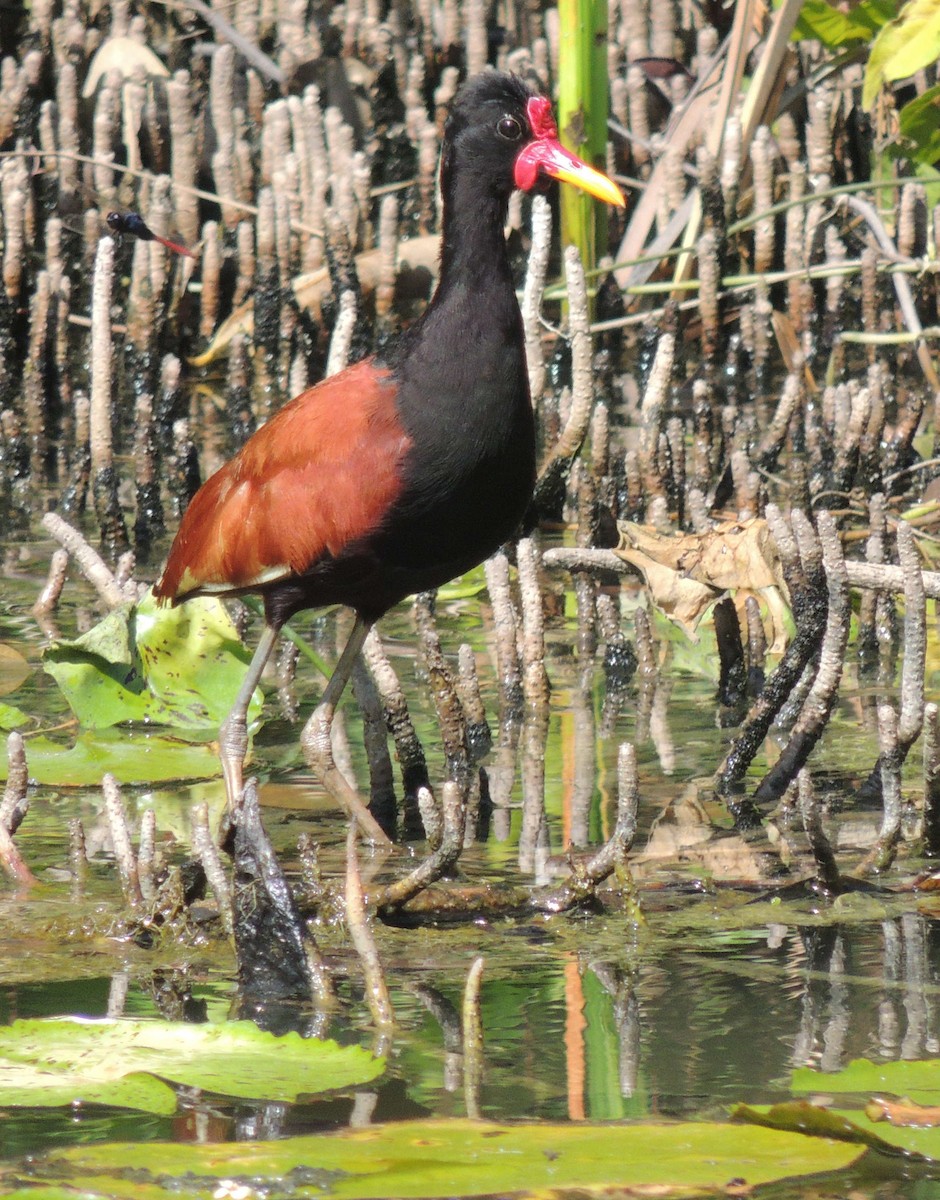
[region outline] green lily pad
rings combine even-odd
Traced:
[[[250,657],[221,601],[202,596],[175,608],[158,605],[149,591],[139,604],[114,610],[90,631],[73,641],[57,641],[44,653],[43,667],[57,682],[79,722],[86,728],[102,729],[126,722],[145,722],[203,731],[212,737],[229,710],[244,677]],[[252,701],[249,720],[259,713],[263,701],[259,690]]]
[[[30,738],[26,743],[29,778],[38,783],[56,787],[86,787],[99,785],[104,774],[108,771],[124,784],[148,784],[169,781],[211,779],[219,776],[221,770],[216,750],[213,746],[151,731],[121,729],[92,731],[81,734],[70,749],[45,737]],[[5,755],[0,755],[0,782],[7,777],[8,765]]]
[[[382,1072],[385,1063],[359,1047],[341,1047],[334,1042],[301,1038],[296,1032],[274,1037],[248,1021],[198,1025],[171,1022],[59,1018],[48,1020],[22,1020],[0,1030],[0,1107],[23,1106],[52,1107],[80,1102],[105,1104],[167,1115],[176,1110],[176,1095],[164,1080],[231,1097],[294,1102],[303,1096],[365,1083]]]
[[[55,1186],[50,1186],[35,1188],[29,1186],[5,1191],[1,1194],[8,1200],[109,1200],[104,1192],[84,1190],[77,1191],[71,1187]],[[3,1182],[2,1175],[0,1177],[0,1186]]]
[[[14,706],[0,702],[0,730],[9,731],[21,728],[30,723],[31,719],[25,712]]]
[[[856,1059],[841,1071],[834,1073],[823,1073],[805,1067],[795,1070],[790,1084],[795,1092],[851,1093],[865,1096],[888,1094],[907,1098],[921,1105],[940,1105],[940,1059],[875,1063],[866,1059]]]
[[[845,1168],[861,1153],[860,1147],[741,1125],[710,1123],[612,1125],[542,1124],[508,1126],[459,1119],[439,1121],[406,1121],[323,1136],[307,1136],[280,1141],[213,1146],[142,1144],[80,1147],[56,1153],[47,1176],[60,1182],[66,1170],[74,1186],[103,1190],[112,1198],[171,1195],[184,1179],[187,1196],[209,1199],[223,1179],[298,1197],[398,1197],[469,1196],[583,1187],[656,1188],[658,1193],[723,1188],[733,1179],[744,1179],[748,1185]],[[30,1178],[43,1181],[43,1163],[32,1161]]]
[[[824,1073],[805,1068],[795,1071],[792,1080],[793,1091],[852,1098],[847,1100],[848,1110],[839,1115],[865,1134],[906,1153],[921,1156],[940,1163],[940,1127],[932,1125],[895,1124],[888,1120],[873,1121],[868,1114],[868,1101],[873,1098],[895,1097],[902,1102],[934,1109],[940,1106],[940,1059],[876,1062],[865,1059],[856,1059],[838,1073]]]

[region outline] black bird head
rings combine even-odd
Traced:
[[[623,206],[624,200],[619,188],[605,176],[572,154],[561,145],[550,102],[533,91],[519,77],[495,71],[485,71],[467,82],[458,93],[445,129],[442,174],[446,179],[457,161],[485,181],[499,194],[507,196],[516,188],[531,192],[546,176],[570,183],[611,204]]]

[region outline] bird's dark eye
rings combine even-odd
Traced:
[[[497,125],[497,133],[507,140],[514,141],[519,140],[522,135],[522,128],[518,120],[509,116],[504,116],[499,121]]]

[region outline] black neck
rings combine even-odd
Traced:
[[[492,294],[494,290],[512,290],[512,279],[506,248],[504,232],[508,207],[508,195],[497,192],[486,179],[482,179],[472,170],[451,165],[442,177],[443,217],[440,282],[433,303],[441,303],[459,280],[461,291],[480,296]]]
[[[433,360],[445,374],[453,369],[453,346],[462,347],[459,334],[475,328],[483,331],[485,341],[503,341],[508,331],[513,338],[521,324],[504,235],[509,197],[493,188],[490,181],[451,163],[442,171],[443,215],[440,273],[437,288],[424,314],[385,356],[385,362],[395,370],[406,360],[421,361],[426,374],[434,370],[426,360]],[[457,329],[452,340],[449,331]],[[441,357],[445,347],[448,358]]]

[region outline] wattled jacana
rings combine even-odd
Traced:
[[[254,434],[237,455],[208,480],[189,504],[155,594],[175,604],[195,595],[257,592],[263,596],[266,626],[236,701],[220,732],[220,754],[230,806],[241,794],[248,705],[284,622],[304,608],[340,603],[355,609],[356,623],[308,728],[327,728],[371,624],[405,596],[443,584],[481,562],[517,531],[531,497],[535,479],[535,435],[520,316],[503,234],[512,189],[532,190],[544,174],[573,184],[611,204],[624,204],[617,186],[561,147],[549,103],[513,76],[488,71],[466,84],[457,97],[444,132],[440,177],[443,202],[441,267],[438,286],[424,315],[385,354],[362,361],[297,396]]]

